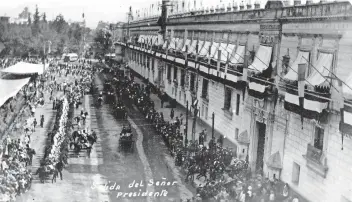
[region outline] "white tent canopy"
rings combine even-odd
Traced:
[[[332,65],[333,58],[333,54],[325,53],[320,53],[316,64],[314,69],[313,69],[311,74],[308,76],[307,81],[312,85],[319,85],[323,84],[326,80],[326,77],[329,76]]]
[[[350,74],[346,80],[345,79],[345,84],[346,82],[347,86],[344,84],[343,83],[342,89],[344,96],[348,99],[352,99],[352,89],[350,89],[352,86],[352,74]]]
[[[21,88],[29,82],[30,78],[26,78],[24,79],[8,80],[0,79],[0,87],[1,85],[0,92],[0,106],[1,106],[10,98],[16,95],[21,89]]]
[[[253,62],[249,67],[249,69],[256,71],[258,71],[261,73],[269,67],[269,65],[271,57],[272,51],[272,47],[260,45],[260,46],[256,54],[255,58]]]
[[[309,62],[307,61],[309,58],[309,52],[301,51],[299,51],[297,56],[295,60],[292,64],[291,67],[286,75],[285,75],[284,79],[287,79],[293,81],[297,81],[298,77],[298,73],[297,75],[298,69],[298,65],[301,64],[306,64]],[[306,73],[308,72],[307,70]]]
[[[244,63],[244,62],[245,46],[243,46],[239,45],[236,50],[236,51],[230,60],[230,63],[233,64],[240,64]]]
[[[1,71],[1,72],[15,74],[33,74],[37,73],[39,74],[43,74],[43,64],[35,64],[23,62],[19,62],[14,65],[9,67],[2,70]],[[45,66],[45,70],[48,66],[48,65],[47,63]]]

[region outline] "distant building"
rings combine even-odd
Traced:
[[[28,24],[28,17],[27,19],[21,18],[11,18],[10,21],[10,23],[19,24]]]
[[[10,23],[19,24],[28,24],[28,19],[31,15],[31,14],[28,9],[28,7],[25,7],[23,11],[19,14],[17,18],[12,18],[10,19]]]
[[[3,23],[9,23],[10,19],[10,17],[6,16],[0,16],[0,22]]]
[[[239,159],[248,160],[253,176],[261,175],[271,180],[279,179],[289,185],[290,192],[301,196],[300,201],[329,201],[352,202],[352,119],[349,111],[352,106],[352,90],[347,90],[352,84],[351,62],[352,48],[352,6],[350,2],[321,2],[307,0],[307,5],[299,0],[294,0],[294,5],[288,5],[288,1],[268,1],[265,6],[259,6],[263,1],[257,0],[254,7],[248,1],[239,5],[235,2],[225,7],[221,5],[204,9],[193,10],[182,6],[182,12],[175,7],[168,6],[164,0],[164,13],[159,16],[150,15],[130,21],[123,26],[124,41],[116,43],[125,55],[130,70],[139,75],[186,108],[188,103],[198,103],[199,119],[209,125],[214,124],[214,129],[236,145],[233,149]],[[344,81],[346,88],[340,89],[337,81]],[[304,70],[302,74],[298,74],[299,69]],[[300,81],[304,88],[298,88]],[[211,117],[214,111],[214,123]],[[209,3],[215,0],[204,0]]]

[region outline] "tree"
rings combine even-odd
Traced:
[[[39,25],[40,18],[38,8],[36,4],[35,14],[34,12],[33,19],[33,23],[37,25],[38,23]]]
[[[57,33],[65,33],[66,31],[66,27],[68,27],[68,23],[64,20],[64,18],[62,14],[59,14],[53,22],[52,24],[53,28],[54,29],[55,29]]]
[[[40,28],[39,24],[40,20],[40,17],[37,5],[36,4],[36,9],[34,14],[33,15],[33,21],[32,32],[34,36],[37,36],[40,32]]]
[[[29,14],[28,19],[28,25],[29,25],[33,24],[31,23],[32,21],[31,20],[31,16]]]
[[[23,11],[18,15],[20,17],[18,18],[24,19],[28,19],[28,18],[30,15],[28,8],[29,7],[25,7]]]
[[[96,44],[97,48],[97,52],[100,52],[100,54],[104,54],[105,55],[108,51],[112,45],[112,34],[110,30],[106,29],[101,29],[97,31],[94,40]]]
[[[42,16],[43,22],[46,23],[47,23],[46,17],[46,13],[44,12]]]

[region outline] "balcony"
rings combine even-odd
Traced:
[[[209,96],[207,92],[202,92],[201,98],[206,102],[209,102]]]
[[[303,156],[307,161],[307,162],[306,166],[317,174],[324,178],[325,178],[328,170],[327,164],[327,160],[322,150],[315,148],[313,145],[309,144],[307,146],[307,153],[304,155]]]

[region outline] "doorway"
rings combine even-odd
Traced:
[[[258,137],[257,151],[256,166],[256,171],[262,174],[263,170],[264,160],[265,139],[266,126],[264,123],[256,122],[256,125]]]

